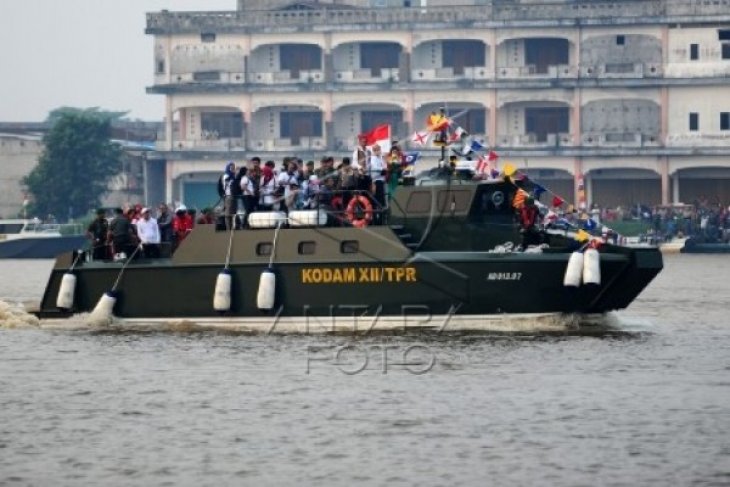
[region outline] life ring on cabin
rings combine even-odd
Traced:
[[[368,225],[373,216],[373,208],[369,199],[361,195],[355,195],[350,201],[347,206],[346,213],[347,220],[356,228],[362,228]]]
[[[499,208],[504,202],[505,196],[504,198],[504,193],[501,191],[495,191],[492,195],[492,196],[491,200],[495,207]]]

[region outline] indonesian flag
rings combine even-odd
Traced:
[[[487,158],[489,162],[493,162],[497,160],[499,157],[499,155],[495,152],[492,150],[491,149],[488,153]]]
[[[385,124],[377,126],[370,131],[359,135],[364,140],[367,147],[371,147],[377,144],[381,149],[383,154],[389,152],[391,147],[391,128],[389,124]]]
[[[411,140],[415,145],[421,146],[425,146],[428,142],[428,140],[431,134],[426,131],[417,131],[412,135]]]

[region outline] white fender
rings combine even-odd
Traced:
[[[215,290],[213,302],[213,306],[215,310],[220,312],[225,311],[229,311],[231,307],[231,291],[232,277],[229,271],[225,270],[218,274],[215,286]]]
[[[325,226],[327,223],[327,212],[321,211],[314,209],[316,210],[297,210],[289,212],[289,225],[293,227],[321,226]]]
[[[275,297],[276,275],[270,270],[268,269],[261,273],[258,290],[257,299],[257,307],[261,310],[267,311],[274,309]]]
[[[582,275],[584,284],[591,284],[600,285],[601,281],[600,266],[600,256],[599,251],[593,248],[590,248],[585,251],[583,265]]]
[[[69,310],[73,307],[76,283],[77,279],[75,275],[69,272],[64,274],[62,278],[56,302],[56,307],[65,310]]]
[[[117,300],[116,295],[112,292],[105,292],[102,296],[88,318],[87,323],[91,325],[105,326],[111,323],[113,315],[113,309]]]
[[[576,251],[571,254],[566,270],[563,284],[567,287],[579,287],[581,283],[581,279],[583,271],[583,263],[584,257],[582,253]]]
[[[254,212],[249,215],[248,224],[250,228],[275,228],[280,224],[286,223],[287,216],[284,212],[274,211],[268,212]]]

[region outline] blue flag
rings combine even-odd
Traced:
[[[540,185],[539,184],[535,184],[533,189],[534,193],[534,198],[538,200],[542,194],[546,192],[546,189]]]
[[[415,151],[413,152],[409,152],[405,153],[404,158],[404,164],[407,166],[412,166],[416,163],[420,156],[420,152]]]
[[[588,218],[584,223],[583,225],[584,229],[589,231],[593,230],[597,227],[597,223],[591,218]]]

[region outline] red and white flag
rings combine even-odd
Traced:
[[[476,173],[482,175],[487,174],[487,173],[489,169],[489,162],[488,158],[481,155],[480,155],[477,160],[476,169]]]
[[[375,127],[371,130],[360,135],[361,138],[365,140],[365,146],[371,147],[376,144],[380,146],[383,155],[390,151],[391,145],[391,128],[389,124],[383,124]]]
[[[417,131],[412,135],[411,140],[415,145],[420,146],[426,146],[430,137],[431,133],[426,131]]]
[[[449,142],[457,142],[461,140],[462,136],[467,135],[469,134],[461,127],[457,125],[454,129],[449,138]]]

